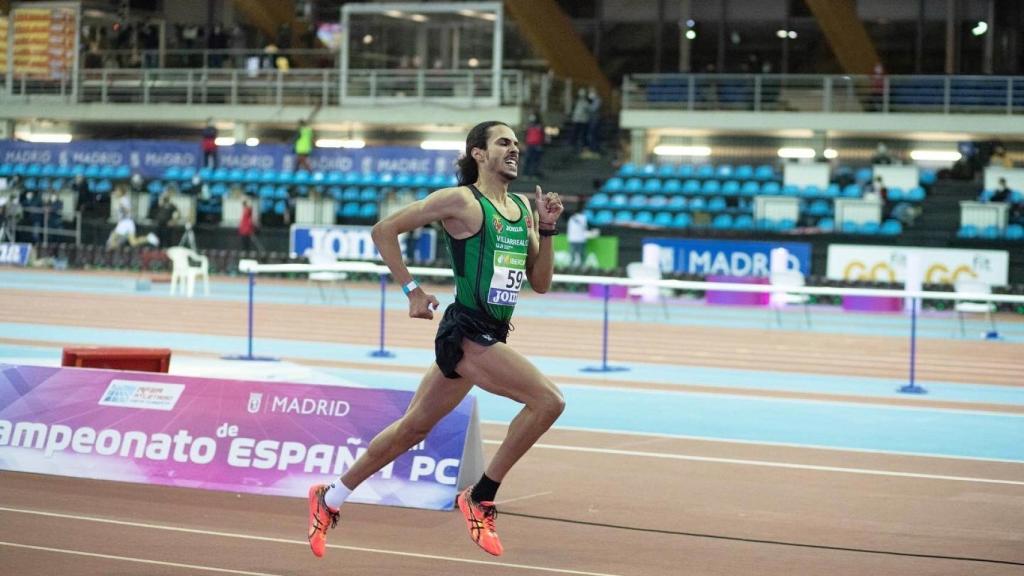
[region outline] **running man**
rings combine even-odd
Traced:
[[[409,299],[409,316],[431,321],[440,301],[417,284],[404,264],[397,236],[439,220],[443,225],[456,281],[456,301],[445,310],[435,338],[436,361],[427,371],[405,414],[373,438],[366,452],[334,483],[310,487],[308,541],[317,558],[325,553],[327,528],[336,526],[341,504],[361,483],[422,440],[437,423],[460,403],[474,385],[525,405],[509,426],[507,435],[477,484],[457,495],[457,504],[466,520],[472,541],[496,557],[504,552],[495,529],[495,494],[509,470],[555,421],[565,408],[561,392],[527,359],[506,344],[512,313],[525,276],[535,292],[544,293],[550,288],[553,271],[552,237],[563,208],[559,195],[536,188],[536,213],[531,212],[527,196],[508,193],[508,185],[519,176],[519,143],[510,126],[492,121],[476,125],[467,136],[465,154],[458,162],[459,187],[441,189],[378,222],[371,233],[382,258]]]

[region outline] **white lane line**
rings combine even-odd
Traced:
[[[0,546],[19,548],[96,558],[170,567],[247,576],[280,576],[274,574],[217,568],[208,566],[151,560],[131,557],[102,554],[66,549],[53,548],[0,541]]]
[[[308,541],[303,541],[227,532],[185,528],[172,526],[125,521],[78,515],[55,513],[38,510],[12,508],[0,506],[0,512],[8,512],[48,517],[67,520],[67,519],[130,527],[200,535],[297,545],[308,547]],[[531,565],[474,560],[454,557],[360,547],[328,544],[328,548],[358,552],[477,565],[499,568],[509,568],[529,571],[586,576],[622,576],[617,574],[592,572]]]
[[[963,461],[973,461],[1018,464],[1024,464],[1024,460],[926,453],[902,451],[845,447],[795,443],[710,437],[691,435],[645,432],[639,432],[624,430],[568,426],[554,426],[551,430],[558,430],[609,435],[633,436],[648,438],[660,438],[678,440],[689,440],[730,444],[738,444],[754,446],[775,446],[789,448],[838,452],[848,452],[872,454],[902,456]],[[504,429],[508,427],[508,422],[481,420],[482,424],[494,425]],[[501,443],[498,441],[488,441],[484,442]]]
[[[494,504],[502,505],[507,504],[513,502],[521,501],[533,498],[549,495],[553,493],[552,491],[546,491],[544,492],[530,494],[514,498],[498,500]]]
[[[698,456],[693,455],[638,451],[631,451],[603,448],[597,448],[537,443],[533,448],[622,456],[691,461],[744,465],[778,468],[821,471],[829,472],[939,480],[1024,486],[1024,481],[1007,480],[976,477],[956,476],[901,472],[871,469],[840,467],[789,463],[783,462]],[[498,445],[500,441],[484,439],[484,443]]]

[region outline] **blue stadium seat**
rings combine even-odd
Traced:
[[[627,163],[622,165],[618,173],[621,176],[625,177],[632,176],[638,173],[636,165],[632,163]]]
[[[802,188],[799,193],[801,197],[810,198],[816,198],[824,195],[821,188],[815,185],[807,185]]]
[[[106,178],[114,178],[116,173],[115,167],[111,165],[103,165],[100,169],[99,177]]]
[[[359,203],[355,202],[349,202],[345,203],[342,211],[342,216],[348,218],[355,218],[359,217],[361,207]]]
[[[594,225],[599,226],[611,224],[613,221],[613,215],[612,211],[607,209],[598,211],[594,219]]]
[[[695,171],[695,167],[691,164],[682,164],[678,166],[676,174],[677,178],[685,180],[694,177]]]
[[[989,225],[980,230],[979,237],[986,239],[996,239],[1000,237],[1000,231],[997,227],[993,225]]]
[[[6,177],[10,176],[14,174],[14,164],[7,162],[0,164],[0,177]]]
[[[656,176],[658,168],[656,164],[650,163],[646,163],[640,170],[640,176],[647,177]]]
[[[342,193],[342,188],[339,186],[332,186],[327,189],[326,194],[330,197],[337,201],[341,199]]]
[[[39,176],[42,172],[42,165],[38,163],[31,163],[27,168],[25,172],[25,176]]]
[[[602,187],[602,191],[607,192],[618,192],[624,189],[625,182],[623,178],[617,177],[612,177],[607,180]]]
[[[630,193],[640,192],[643,187],[643,180],[637,177],[632,177],[627,180],[623,189],[623,191]]]
[[[689,209],[694,212],[705,211],[707,206],[705,198],[701,196],[692,198],[689,204]]]
[[[831,210],[831,205],[827,200],[819,199],[810,203],[806,212],[811,216],[825,216],[830,214]]]
[[[412,178],[409,186],[416,187],[425,187],[429,185],[429,175],[424,173],[416,173]]]
[[[825,231],[832,232],[835,228],[835,224],[833,218],[829,217],[825,217],[818,220],[817,227]]]
[[[696,178],[704,180],[714,178],[715,174],[715,169],[713,165],[709,164],[703,164],[696,168],[695,175]]]
[[[841,190],[838,184],[832,183],[824,190],[823,196],[827,198],[838,198],[841,194]]]
[[[100,166],[93,164],[87,166],[84,172],[84,176],[87,178],[95,178],[99,177],[100,171]]]
[[[58,166],[53,164],[44,164],[41,169],[40,175],[45,176],[54,176],[57,172]]]
[[[761,188],[760,195],[779,195],[781,191],[781,186],[778,182],[772,181],[768,181],[763,184]]]
[[[667,209],[674,211],[681,211],[686,209],[687,205],[687,201],[686,197],[682,196],[673,196],[668,200]]]
[[[654,219],[653,224],[659,226],[667,227],[671,225],[673,220],[673,217],[672,213],[666,211],[656,212]]]
[[[937,179],[937,175],[935,170],[931,169],[921,169],[919,176],[919,181],[920,185],[925,186],[930,186],[934,184]]]
[[[1018,241],[1020,240],[1024,240],[1024,227],[1020,224],[1009,224],[1004,231],[1004,238],[1008,240]]]
[[[749,180],[744,182],[741,188],[740,193],[742,196],[749,197],[757,196],[761,191],[761,186],[759,182],[754,180]]]
[[[364,187],[361,191],[359,196],[359,200],[363,202],[375,202],[378,197],[378,190],[373,187]]]
[[[126,165],[122,165],[117,167],[114,171],[113,177],[117,179],[128,179],[131,175],[131,171],[130,167]]]
[[[412,184],[412,178],[409,174],[405,173],[399,173],[394,179],[392,185],[396,187],[406,187]]]
[[[774,227],[774,229],[781,231],[785,231],[792,230],[795,226],[795,222],[793,219],[785,218],[778,221]]]
[[[333,186],[339,185],[344,183],[344,176],[342,173],[333,171],[326,173],[325,184]]]
[[[902,188],[894,186],[890,187],[887,187],[887,200],[894,202],[898,202],[904,200],[906,195]]]
[[[635,214],[634,221],[636,224],[649,225],[653,224],[654,216],[652,212],[644,210]]]
[[[739,181],[734,180],[730,180],[723,183],[721,189],[721,194],[728,196],[738,196],[741,190]]]
[[[368,183],[377,186],[389,186],[393,185],[395,178],[395,174],[388,172],[376,174],[376,178]]]
[[[274,190],[274,198],[277,200],[286,200],[289,196],[289,192],[288,187],[283,185],[278,185]]]
[[[753,229],[753,219],[751,215],[747,214],[740,214],[736,216],[732,226],[734,230],[749,230]]]
[[[754,173],[754,168],[750,165],[739,165],[735,170],[733,177],[741,181],[750,180],[755,178]]]
[[[613,222],[616,224],[627,224],[633,222],[633,213],[628,210],[620,210],[615,213]]]
[[[702,184],[701,191],[701,195],[711,195],[718,194],[721,190],[721,183],[717,180],[707,180]]]
[[[858,184],[853,183],[846,186],[842,191],[842,196],[846,198],[857,198],[861,197],[862,189]]]
[[[727,206],[725,198],[721,196],[715,196],[710,198],[707,205],[708,211],[717,213],[718,212],[723,212],[726,210]]]
[[[243,181],[247,183],[255,183],[261,181],[261,170],[254,168],[246,170],[243,177]]]
[[[676,166],[674,164],[667,163],[659,165],[657,172],[657,176],[660,178],[665,179],[671,178],[675,176],[677,172]]]
[[[716,167],[715,172],[715,178],[722,180],[727,180],[733,178],[734,170],[732,164],[721,164]]]
[[[643,208],[647,206],[647,198],[641,194],[634,194],[629,197],[628,203],[628,207],[632,209],[636,209]]]
[[[609,205],[610,201],[608,194],[601,192],[595,194],[591,197],[587,203],[587,206],[594,209],[601,209],[606,207]]]
[[[614,209],[623,208],[628,205],[628,195],[621,193],[612,195],[610,201],[609,206]]]
[[[688,228],[692,222],[692,218],[687,212],[682,212],[675,215],[672,222],[671,227],[674,228],[681,229]]]
[[[363,203],[360,209],[359,214],[360,218],[376,218],[378,211],[378,207],[376,202],[370,202],[368,203]]]
[[[911,202],[920,202],[924,201],[925,197],[925,189],[919,186],[910,189],[905,193],[904,199]]]
[[[755,170],[754,174],[754,178],[761,181],[766,181],[776,179],[775,171],[773,167],[769,165],[759,165]]]
[[[416,190],[416,200],[423,200],[428,196],[430,192],[430,188],[421,187]]]
[[[794,197],[800,195],[800,189],[798,186],[790,184],[791,185],[784,185],[781,192],[783,196],[789,196]]]
[[[657,195],[649,198],[647,203],[647,207],[656,210],[664,209],[668,203],[668,197],[661,195]]]
[[[673,178],[668,180],[664,181],[662,185],[662,193],[669,194],[677,194],[682,192],[682,182],[678,179]]]
[[[873,173],[873,169],[870,167],[863,167],[858,169],[855,173],[855,182],[863,186],[872,180]]]
[[[699,181],[695,179],[685,180],[685,182],[683,185],[682,192],[687,195],[691,195],[699,193],[701,189],[701,185]]]
[[[979,233],[977,226],[973,225],[964,225],[959,228],[957,235],[960,238],[970,239],[978,237]]]
[[[728,214],[717,214],[711,224],[712,229],[721,230],[728,230],[732,228],[733,224],[733,217]]]
[[[176,180],[180,179],[182,171],[180,167],[176,166],[170,166],[164,173],[164,178],[168,180]]]
[[[227,185],[224,183],[214,183],[210,188],[210,194],[215,197],[221,197],[225,195],[227,191]]]
[[[901,234],[903,230],[902,225],[899,221],[890,219],[883,222],[879,231],[881,235],[895,236]]]
[[[354,186],[351,186],[344,189],[342,193],[342,199],[347,202],[354,202],[359,200],[360,196],[360,189]]]
[[[653,178],[646,181],[643,188],[643,192],[647,194],[655,194],[661,192],[662,186],[662,180],[657,178]]]

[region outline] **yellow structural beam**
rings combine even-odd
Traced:
[[[817,20],[844,72],[851,74],[871,74],[876,63],[882,62],[863,24],[857,16],[856,7],[856,0],[804,0],[806,4]]]
[[[506,11],[516,22],[523,36],[539,54],[547,60],[553,72],[558,76],[572,79],[576,84],[591,86],[597,89],[605,102],[611,102],[611,83],[599,66],[597,61],[573,27],[569,17],[554,0],[506,0],[504,4]]]

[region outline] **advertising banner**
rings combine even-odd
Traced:
[[[912,255],[920,258],[920,269],[924,275],[923,280],[925,284],[953,284],[959,280],[981,280],[993,286],[1006,285],[1008,281],[1009,265],[1008,251],[960,249],[832,244],[828,246],[827,267],[827,278],[836,280],[891,282],[901,283],[905,281],[908,262]]]
[[[0,265],[27,266],[31,255],[32,245],[27,243],[0,243]]]
[[[309,485],[335,479],[351,465],[378,432],[403,414],[414,393],[402,391],[184,377],[165,374],[50,367],[0,365],[0,470],[269,495],[305,497]],[[467,397],[431,431],[427,438],[362,484],[350,499],[355,502],[433,509],[451,509],[458,488],[482,472],[482,456],[474,397]]]
[[[807,243],[789,242],[769,242],[668,238],[645,238],[642,243],[645,247],[652,244],[660,247],[660,262],[662,271],[707,276],[744,277],[770,277],[770,254],[772,249],[782,247],[788,251],[788,269],[809,275],[811,271],[811,245]]]
[[[583,266],[599,270],[609,271],[618,268],[619,238],[615,236],[596,236],[586,241]],[[559,235],[554,237],[553,247],[556,267],[561,268],[568,267],[572,261],[568,240],[565,235]]]
[[[290,257],[295,258],[305,256],[309,252],[322,252],[333,253],[338,260],[368,260],[375,261],[380,259],[371,236],[372,226],[320,225],[315,226],[293,225],[290,230],[289,245]],[[437,255],[437,231],[431,228],[423,228],[413,237],[414,253],[410,259],[407,235],[400,235],[400,245],[406,258],[412,262],[423,263],[434,261]]]
[[[202,165],[203,157],[199,142],[144,140],[127,140],[97,141],[75,141],[66,144],[34,143],[15,141],[0,141],[0,163],[33,163],[71,166],[79,164],[118,168],[125,166],[147,178],[159,178],[171,167],[199,169]],[[310,158],[313,170],[329,172],[453,174],[458,153],[453,151],[434,151],[403,147],[374,147],[359,149],[316,148]],[[228,169],[293,170],[294,156],[292,146],[285,144],[264,144],[254,147],[238,145],[218,147],[218,166]]]

